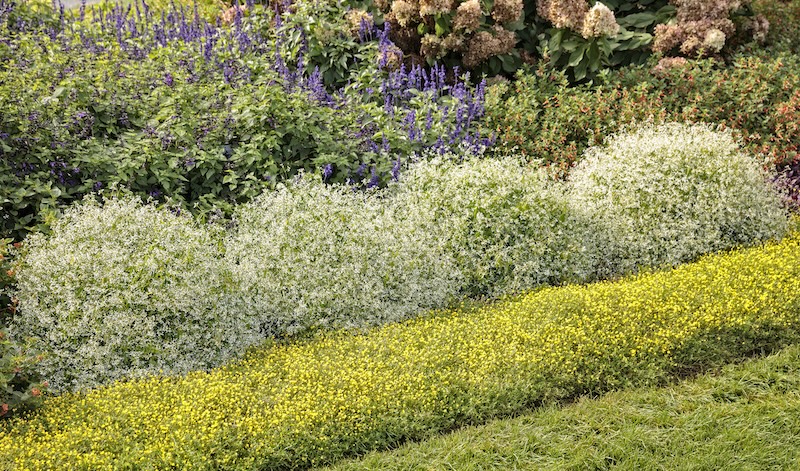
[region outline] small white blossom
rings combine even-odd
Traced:
[[[586,14],[583,22],[582,35],[585,38],[601,37],[606,36],[613,37],[619,33],[620,28],[616,21],[614,14],[609,8],[600,2],[597,2]]]

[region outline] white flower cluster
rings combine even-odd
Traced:
[[[614,14],[609,8],[600,2],[596,2],[594,6],[587,12],[584,19],[581,33],[584,38],[602,37],[605,36],[611,37],[615,36],[619,33],[620,27],[616,21]]]
[[[411,167],[389,190],[363,193],[341,186],[325,186],[319,179],[301,178],[236,209],[235,226],[227,235],[133,199],[89,200],[68,210],[52,227],[52,235],[29,236],[18,282],[19,308],[11,332],[40,338],[47,353],[42,372],[56,391],[87,388],[120,378],[158,373],[173,374],[218,365],[268,336],[280,336],[311,328],[355,328],[402,320],[426,309],[443,307],[460,295],[496,296],[523,291],[539,285],[582,281],[628,273],[640,268],[679,264],[701,254],[783,235],[788,223],[779,198],[759,163],[741,152],[729,133],[713,131],[709,126],[671,124],[644,128],[610,137],[602,147],[590,149],[565,184],[551,179],[538,166],[512,159],[426,159]]]
[[[593,219],[598,227],[599,246],[604,250],[599,259],[605,263],[597,269],[605,276],[635,271],[637,268],[679,264],[703,254],[780,236],[787,230],[787,218],[777,193],[768,181],[767,174],[756,160],[740,151],[737,144],[728,132],[719,132],[706,125],[667,124],[647,127],[610,137],[602,147],[590,149],[585,158],[572,172],[569,184],[570,201],[574,208]]]
[[[327,186],[317,179],[305,178],[289,186],[283,186],[238,209],[234,217],[238,226],[227,242],[226,258],[242,288],[242,297],[252,304],[247,308],[259,314],[266,335],[288,333],[312,327],[360,327],[405,319],[422,310],[443,306],[456,295],[459,285],[452,264],[442,245],[413,211],[401,214],[391,202],[383,201],[378,193],[355,193],[345,186]]]
[[[219,265],[221,244],[206,228],[198,227],[191,218],[175,216],[168,211],[144,206],[136,199],[112,199],[102,205],[90,199],[68,210],[52,227],[52,237],[37,234],[27,238],[24,264],[18,274],[19,310],[10,329],[16,333],[41,339],[47,355],[40,367],[55,391],[86,388],[121,378],[163,372],[168,375],[215,366],[234,356],[259,339],[245,314],[230,301],[225,270]]]
[[[439,239],[446,241],[448,251],[456,258],[464,283],[463,291],[467,294],[496,296],[517,292],[543,284],[558,284],[567,281],[584,281],[592,274],[591,228],[571,212],[563,188],[535,165],[524,164],[515,158],[495,159],[473,159],[456,164],[450,159],[436,159],[419,163],[404,174],[394,196],[400,206],[429,219]]]

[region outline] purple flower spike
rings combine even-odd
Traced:
[[[333,164],[329,163],[324,166],[322,174],[323,178],[323,181],[327,182],[332,175],[333,173]]]

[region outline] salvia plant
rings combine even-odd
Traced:
[[[0,119],[3,233],[18,238],[31,229],[43,227],[45,215],[102,188],[118,184],[145,198],[170,199],[201,215],[231,212],[234,204],[248,200],[301,170],[323,173],[327,182],[349,182],[362,187],[384,184],[399,172],[411,153],[466,140],[478,148],[490,144],[490,137],[475,132],[482,113],[483,88],[471,85],[468,78],[456,73],[445,80],[442,72],[419,67],[393,68],[399,61],[386,29],[360,21],[359,39],[352,39],[360,53],[357,70],[341,88],[334,85],[309,47],[309,33],[299,24],[287,25],[292,12],[253,4],[234,7],[230,23],[208,21],[196,8],[175,5],[159,11],[140,0],[129,5],[66,11],[57,6],[23,21],[28,9],[4,3],[3,27],[9,34],[2,44],[3,115]]]

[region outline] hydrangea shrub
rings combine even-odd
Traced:
[[[538,285],[587,280],[591,275],[594,262],[590,227],[570,209],[563,188],[541,169],[508,157],[500,159],[468,159],[460,163],[442,159],[419,162],[403,175],[396,189],[399,204],[410,212],[424,215],[434,222],[431,226],[446,243],[448,251],[455,257],[464,279],[464,292],[469,295],[484,295],[497,296],[521,291]]]
[[[756,159],[742,152],[730,133],[717,131],[707,125],[671,124],[646,126],[609,137],[603,146],[590,148],[584,158],[572,172],[569,181],[569,201],[576,211],[581,211],[603,229],[597,234],[605,251],[601,273],[608,275],[633,271],[637,268],[676,264],[690,260],[702,254],[781,236],[787,229],[787,219],[778,194],[769,182],[767,173]]]
[[[452,263],[439,242],[423,226],[413,212],[402,215],[391,203],[383,201],[377,192],[355,192],[347,186],[325,185],[318,179],[306,177],[263,195],[251,203],[240,206],[235,213],[236,228],[227,240],[226,259],[232,268],[250,310],[259,314],[261,331],[266,335],[290,334],[317,327],[355,328],[400,320],[426,309],[442,307],[455,295],[459,285]]]
[[[11,333],[39,338],[44,358],[37,368],[56,391],[88,388],[124,377],[180,373],[215,366],[236,355],[257,340],[257,332],[226,293],[234,291],[222,262],[218,237],[191,219],[145,205],[133,198],[108,199],[103,205],[90,198],[70,209],[52,225],[52,235],[33,234],[27,239],[25,256],[17,277],[18,311],[10,326]]]

